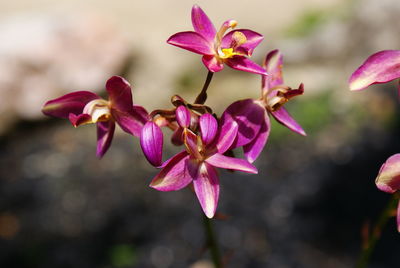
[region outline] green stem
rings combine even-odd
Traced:
[[[204,215],[203,216],[203,220],[206,237],[207,241],[206,239],[207,246],[210,250],[212,260],[215,266],[215,268],[222,268],[222,267],[219,250],[217,243],[217,242],[212,226],[211,219],[210,219]]]
[[[209,71],[207,75],[206,81],[205,82],[201,91],[195,100],[194,104],[204,104],[207,98],[207,90],[212,79],[214,73],[210,71]]]
[[[396,207],[399,197],[397,194],[393,194],[392,198],[389,201],[386,207],[382,212],[368,239],[365,246],[362,251],[358,260],[355,267],[358,268],[366,268],[369,262],[369,260],[374,249],[381,236],[381,233],[385,227],[388,221],[393,215],[393,211]]]

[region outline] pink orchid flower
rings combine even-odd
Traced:
[[[391,81],[400,77],[400,50],[384,50],[376,53],[367,58],[367,59],[351,76],[349,80],[350,90],[356,91],[364,89],[373,84],[385,83]],[[382,166],[376,179],[376,187],[382,191],[389,193],[394,193],[400,190],[400,154],[397,154],[390,156]],[[397,211],[397,222],[398,230],[400,233],[400,202]]]
[[[298,89],[292,89],[284,85],[282,75],[283,56],[277,49],[269,53],[266,57],[263,66],[269,74],[268,76],[262,75],[262,96],[259,100],[247,99],[238,101],[230,105],[225,111],[222,117],[222,121],[228,120],[228,122],[233,119],[238,123],[238,134],[230,149],[243,147],[245,157],[250,163],[254,162],[261,152],[265,145],[269,136],[271,125],[269,116],[271,115],[280,123],[287,127],[291,130],[305,137],[306,133],[302,128],[291,116],[283,106],[287,102],[294,97],[303,94],[304,90],[302,83]]]
[[[199,6],[194,5],[191,12],[192,24],[195,31],[180,32],[173,35],[166,41],[168,43],[193,52],[199,54],[203,55],[202,61],[210,72],[220,72],[224,67],[224,63],[234,69],[253,73],[266,75],[265,70],[260,66],[247,58],[252,55],[253,51],[263,39],[263,36],[253,31],[246,29],[232,30],[227,33],[227,30],[235,28],[238,22],[232,20],[228,20],[224,22],[218,32],[208,17]]]
[[[148,113],[143,107],[133,104],[132,99],[131,86],[124,78],[117,76],[112,76],[106,83],[106,89],[109,96],[109,100],[104,100],[96,94],[88,91],[79,91],[70,93],[58,98],[46,102],[41,111],[46,115],[61,118],[67,118],[76,127],[85,124],[92,123],[96,123],[97,127],[97,156],[101,158],[106,152],[111,144],[115,128],[115,121],[126,132],[137,137],[140,136],[141,130],[148,117]]]
[[[179,112],[181,116],[177,121],[183,129],[183,137],[186,150],[177,154],[165,162],[161,171],[152,181],[150,186],[160,191],[174,191],[182,189],[193,182],[193,187],[201,206],[206,216],[210,218],[214,216],[217,207],[219,196],[219,181],[217,172],[215,168],[220,168],[231,169],[256,174],[257,170],[254,166],[245,160],[222,155],[228,150],[235,138],[237,133],[237,124],[233,121],[225,124],[223,128],[218,129],[218,122],[211,114],[207,113],[202,115],[199,120],[200,133],[198,135],[188,128],[190,120],[190,112],[183,112],[185,106]]]

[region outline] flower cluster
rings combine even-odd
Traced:
[[[258,65],[249,59],[254,50],[263,39],[263,35],[247,29],[234,29],[237,24],[234,20],[226,20],[218,31],[201,8],[196,5],[192,9],[192,22],[194,31],[179,32],[168,38],[168,43],[202,55],[202,61],[209,72],[204,86],[195,101],[191,103],[176,95],[171,98],[173,109],[158,109],[148,114],[143,107],[133,104],[130,84],[124,79],[117,76],[111,77],[105,85],[110,100],[105,100],[93,93],[86,91],[74,92],[47,102],[43,108],[43,114],[69,119],[74,126],[90,123],[97,123],[97,156],[102,157],[110,146],[116,123],[127,133],[140,138],[140,144],[144,154],[149,163],[160,170],[151,182],[150,187],[162,191],[176,191],[188,186],[192,187],[206,216],[212,218],[215,214],[219,198],[220,186],[217,168],[239,171],[256,174],[258,169],[252,164],[260,154],[266,143],[271,129],[270,116],[293,131],[305,136],[304,131],[285,109],[284,104],[294,97],[303,94],[303,84],[293,89],[283,84],[282,74],[283,56],[277,49],[268,53],[262,65]],[[220,72],[225,64],[234,69],[261,75],[261,98],[239,100],[228,106],[221,116],[216,115],[209,106],[204,104],[207,98],[207,89],[215,72]],[[166,161],[163,161],[163,145],[164,141],[162,127],[173,131],[171,143],[182,147],[181,151]],[[243,148],[245,159],[234,157],[233,149]]]
[[[373,84],[384,83],[400,78],[400,50],[384,50],[376,53],[370,56],[351,76],[349,80],[350,89],[354,91],[362,90]],[[392,194],[400,190],[400,153],[398,153],[389,157],[382,166],[375,181],[377,188],[385,192]],[[400,201],[399,203],[397,213],[397,222],[398,230],[400,233]]]

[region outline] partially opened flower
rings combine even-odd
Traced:
[[[237,22],[233,20],[228,20],[222,24],[221,28],[217,32],[214,26],[208,17],[199,6],[194,5],[191,14],[194,31],[179,32],[171,36],[167,41],[170,44],[186,49],[195,53],[203,55],[202,61],[210,72],[217,72],[222,70],[225,64],[235,69],[258,74],[266,74],[265,70],[260,66],[247,58],[252,55],[253,51],[263,39],[263,35],[247,29],[242,29],[227,31],[236,27]]]
[[[400,50],[384,50],[376,53],[370,56],[352,75],[349,80],[350,89],[355,91],[364,89],[373,84],[381,83],[385,83],[395,79],[400,78]]]
[[[246,158],[249,162],[254,162],[261,152],[267,141],[271,127],[269,115],[271,115],[279,122],[298,134],[306,135],[301,126],[294,120],[283,106],[287,102],[294,97],[303,94],[304,90],[302,83],[297,90],[283,85],[282,70],[283,59],[282,55],[278,50],[274,50],[267,55],[263,66],[269,74],[268,76],[262,75],[262,96],[259,100],[247,99],[238,101],[232,104],[227,108],[222,117],[222,121],[234,119],[238,124],[238,133],[236,138],[230,149],[243,146],[244,153]]]
[[[143,107],[133,104],[130,84],[124,78],[117,76],[112,76],[106,83],[106,89],[109,96],[109,100],[104,100],[96,94],[88,91],[79,91],[70,93],[56,99],[46,102],[41,111],[46,115],[69,119],[72,124],[76,127],[85,124],[92,123],[96,123],[97,127],[97,156],[102,157],[106,152],[111,144],[115,128],[115,121],[126,132],[132,135],[139,137],[144,123],[148,120],[148,115],[146,111]]]
[[[376,179],[376,184],[379,189],[385,192],[390,193],[394,193],[400,190],[400,154],[395,154],[388,158],[382,166]],[[400,202],[397,211],[397,220],[398,230],[400,233]]]
[[[245,160],[222,155],[228,150],[235,138],[237,133],[237,126],[236,122],[232,121],[226,123],[223,128],[218,128],[218,122],[211,114],[207,113],[201,116],[199,120],[200,134],[195,133],[186,127],[190,121],[187,117],[190,113],[183,113],[182,119],[178,121],[184,129],[183,134],[185,148],[186,150],[179,153],[166,162],[159,174],[152,180],[150,186],[161,191],[173,191],[181,189],[192,183],[196,194],[202,208],[206,216],[210,218],[214,216],[216,210],[219,197],[219,181],[216,167],[219,168],[238,170],[250,173],[257,173],[257,169],[251,164]]]

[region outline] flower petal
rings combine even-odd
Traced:
[[[133,104],[132,99],[131,85],[123,78],[119,76],[112,76],[106,83],[106,89],[108,93],[111,104],[112,109],[119,110],[125,112],[131,112]]]
[[[215,167],[227,169],[231,169],[245,172],[249,173],[256,174],[258,173],[257,168],[247,161],[246,160],[232,157],[230,157],[217,153],[205,159],[207,163]]]
[[[218,175],[215,169],[211,166],[204,162],[199,169],[198,176],[193,179],[193,183],[194,189],[203,211],[208,218],[212,218],[215,214],[218,202],[219,196],[219,182]]]
[[[190,51],[196,53],[204,55],[212,55],[214,54],[213,45],[201,35],[195,32],[189,31],[185,32],[180,32],[173,35],[167,40],[167,43],[176,46]]]
[[[183,144],[183,139],[182,135],[183,133],[183,129],[182,127],[178,127],[173,133],[171,137],[171,141],[173,145],[179,146]]]
[[[238,30],[233,30],[228,33],[222,38],[221,47],[224,48],[228,48],[232,47],[233,35],[235,32],[239,32],[243,34],[246,38],[246,42],[235,49],[236,50],[240,51],[247,54],[249,56],[251,56],[255,48],[261,43],[264,38],[263,35],[260,34],[251,30],[245,29],[236,29]]]
[[[378,83],[384,83],[395,79],[400,77],[400,50],[384,50],[376,53],[372,55],[353,73],[349,80],[350,90],[360,90],[364,89],[370,85]]]
[[[252,163],[257,159],[264,147],[266,143],[269,136],[270,130],[270,119],[268,115],[265,115],[265,120],[262,125],[259,132],[255,138],[254,137],[253,141],[243,146],[243,147],[244,154],[248,162]]]
[[[181,105],[178,107],[177,107],[175,112],[177,121],[180,126],[185,128],[189,127],[191,118],[190,112],[185,106]]]
[[[212,43],[214,39],[216,34],[216,30],[214,26],[211,21],[205,13],[198,5],[194,5],[192,9],[191,15],[192,23],[194,30],[201,35],[207,40]]]
[[[92,121],[92,117],[88,114],[82,114],[76,115],[72,113],[69,114],[69,119],[73,126],[76,127],[80,126],[81,125],[86,124],[93,123]]]
[[[152,181],[149,186],[160,191],[174,191],[179,190],[185,187],[192,182],[192,178],[187,169],[186,164],[189,158],[188,152],[184,151],[179,153],[166,162],[168,162],[162,169],[159,173]]]
[[[395,154],[388,158],[381,168],[375,182],[378,188],[383,191],[390,193],[393,193],[400,189],[400,154]]]
[[[104,122],[98,122],[97,125],[97,150],[96,155],[100,158],[104,155],[110,146],[111,144],[115,129],[115,122],[111,120]]]
[[[263,66],[268,74],[267,76],[263,76],[262,79],[262,88],[263,92],[265,92],[272,88],[283,84],[282,68],[283,64],[283,57],[279,50],[274,50],[270,52],[269,52],[266,57],[264,61]]]
[[[291,130],[301,135],[306,136],[306,134],[302,127],[294,120],[284,107],[282,107],[277,110],[271,113],[278,122],[287,127]]]
[[[243,56],[234,56],[225,60],[225,63],[232,68],[235,69],[252,73],[264,75],[267,75],[267,72],[260,66],[247,58]]]
[[[259,131],[263,123],[265,116],[265,108],[252,99],[247,99],[243,100],[237,101],[227,107],[221,118],[223,125],[226,120],[231,120],[227,116],[229,115],[233,120],[237,122],[238,126],[238,131],[237,138],[230,148],[235,148],[240,147],[251,142],[255,138]]]
[[[231,146],[235,140],[238,133],[238,123],[228,114],[226,114],[223,121],[221,119],[221,122],[218,134],[216,140],[216,146],[219,153],[225,153]]]
[[[221,71],[224,67],[223,62],[219,61],[214,55],[204,55],[202,58],[203,63],[207,68],[209,71],[213,72],[217,72]]]
[[[124,131],[137,137],[140,137],[143,126],[148,120],[148,115],[144,108],[136,105],[134,106],[133,106],[132,110],[128,112],[124,112],[119,110],[112,109],[111,112],[113,117],[118,124]]]
[[[143,127],[141,131],[140,140],[140,144],[143,152],[147,160],[154,166],[160,166],[162,163],[163,138],[163,134],[159,126],[152,121],[148,121]]]
[[[65,95],[61,97],[48,101],[43,105],[42,112],[46,115],[56,117],[65,118],[69,118],[70,113],[77,115],[82,113],[83,109],[87,103],[95,99],[100,99],[100,97],[94,93],[87,91],[77,91]]]
[[[201,133],[201,136],[203,141],[206,145],[211,143],[214,139],[217,133],[218,128],[218,124],[216,119],[211,115],[211,114],[207,113],[201,116],[199,121]]]

